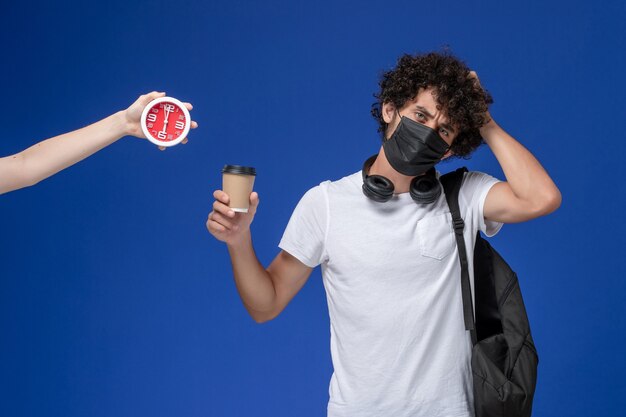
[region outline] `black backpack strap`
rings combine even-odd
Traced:
[[[468,170],[464,167],[444,175],[439,178],[444,190],[447,202],[451,212],[461,267],[461,282],[465,328],[470,331],[472,339],[472,343],[476,345],[476,335],[473,308],[467,252],[463,234],[464,226],[464,222],[461,216],[458,200],[458,197],[464,174]]]

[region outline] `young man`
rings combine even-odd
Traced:
[[[145,106],[153,100],[165,96],[165,92],[152,92],[141,96],[124,111],[120,111],[106,118],[86,127],[42,141],[17,154],[0,158],[0,194],[33,185],[82,160],[125,136],[129,135],[141,138],[145,138],[140,126],[140,118]],[[192,109],[191,103],[184,103],[188,110]],[[198,126],[196,122],[192,122],[191,129]],[[188,142],[186,137],[182,143]]]
[[[331,323],[331,351],[334,370],[330,383],[328,417],[432,416],[459,417],[474,416],[470,366],[471,340],[464,327],[460,280],[461,270],[449,210],[432,165],[452,155],[467,156],[485,140],[504,170],[506,183],[480,172],[466,172],[459,197],[467,247],[472,249],[478,229],[492,237],[504,223],[526,221],[556,210],[562,200],[558,189],[536,159],[493,120],[487,110],[492,98],[481,88],[475,73],[451,55],[432,54],[400,57],[397,67],[383,75],[373,115],[379,120],[384,142],[377,156],[368,160],[362,170],[335,181],[326,181],[308,191],[298,203],[279,245],[281,251],[266,270],[254,255],[249,228],[259,203],[259,196],[252,192],[250,212],[236,214],[228,209],[228,196],[220,190],[214,192],[215,202],[207,222],[208,231],[227,245],[232,262],[236,285],[249,314],[259,323],[275,318],[303,286],[314,267],[321,264]]]

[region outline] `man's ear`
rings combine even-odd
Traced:
[[[384,121],[389,125],[394,118],[396,113],[396,108],[393,102],[385,102],[382,106],[382,116]]]

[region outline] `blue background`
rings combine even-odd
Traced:
[[[161,152],[148,142],[128,137],[36,186],[0,196],[0,416],[325,416],[331,372],[328,313],[319,267],[280,317],[260,326],[248,316],[236,292],[226,247],[209,234],[204,225],[212,203],[212,191],[221,187],[220,169],[225,163],[256,166],[260,206],[252,228],[255,250],[266,267],[278,252],[277,243],[299,198],[313,185],[358,171],[366,157],[379,150],[380,140],[369,112],[380,72],[393,67],[399,54],[441,50],[446,45],[472,67],[495,99],[493,118],[537,156],[563,193],[563,206],[551,216],[505,227],[492,241],[519,274],[540,358],[534,416],[621,416],[626,393],[624,225],[624,76],[626,40],[624,2],[498,2],[494,1],[388,2],[239,2],[110,1],[102,2],[2,2],[0,88],[2,95],[0,155],[14,154],[40,140],[82,127],[128,106],[141,94],[155,89],[194,104],[192,116],[199,124],[188,144]],[[438,166],[443,173],[462,165],[505,179],[494,155],[485,145],[468,161],[458,160]]]

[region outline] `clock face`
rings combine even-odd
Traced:
[[[181,142],[188,134],[191,122],[189,112],[182,102],[172,97],[164,97],[151,101],[145,108],[142,114],[141,125],[144,135],[152,142],[160,146],[173,146]]]

